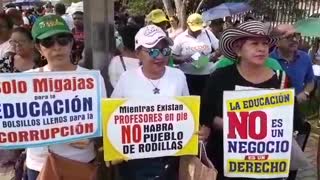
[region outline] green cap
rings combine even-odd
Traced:
[[[40,40],[53,36],[57,34],[63,33],[72,34],[66,22],[60,16],[54,15],[47,15],[37,19],[32,28],[32,35],[34,39],[40,39]]]

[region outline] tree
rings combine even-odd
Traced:
[[[149,1],[143,0],[127,0],[128,11],[130,15],[140,16],[143,15],[147,15],[151,10],[156,9],[158,8],[163,9],[163,4],[161,0],[147,0]],[[122,4],[122,6],[125,6],[125,4]]]
[[[164,5],[164,9],[165,7],[168,16],[170,17],[175,15],[176,14],[172,4],[172,1],[170,0],[162,0],[162,1]]]

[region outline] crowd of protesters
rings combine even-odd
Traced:
[[[302,37],[289,25],[282,25],[272,28],[250,15],[245,17],[243,22],[238,21],[232,22],[231,17],[205,22],[200,14],[195,13],[188,16],[186,29],[182,29],[179,20],[176,16],[168,17],[162,9],[155,9],[144,17],[115,16],[116,26],[116,32],[114,38],[117,43],[118,53],[111,60],[109,67],[109,79],[114,89],[110,98],[129,98],[161,96],[180,96],[197,95],[201,96],[200,122],[199,139],[206,142],[208,155],[218,171],[218,179],[225,179],[223,172],[222,105],[223,91],[230,90],[236,90],[240,87],[281,89],[282,88],[295,88],[297,102],[295,106],[294,130],[303,134],[303,123],[305,118],[298,107],[312,98],[315,90],[319,85],[320,69],[320,53],[319,40],[309,49],[300,48]],[[77,64],[82,56],[85,47],[83,17],[85,12],[77,11],[72,14],[67,14],[65,5],[59,3],[54,6],[49,3],[43,6],[21,11],[14,7],[7,7],[0,15],[0,72],[4,73],[62,71],[87,71]],[[121,178],[125,180],[136,180],[159,179],[172,180],[177,179],[179,163],[178,158],[174,157],[157,158],[136,160],[113,163],[119,170]],[[50,150],[64,157],[86,163],[92,163],[97,159],[93,141],[89,140],[85,140],[68,144],[61,144],[50,146]],[[18,178],[32,180],[36,180],[42,168],[48,153],[48,147],[27,148],[25,175]],[[6,161],[2,159],[0,163],[4,166],[16,163],[20,156],[16,151],[12,151],[16,157]],[[58,24],[42,28],[43,24],[57,22]],[[103,83],[102,88],[102,97],[106,97],[105,87]]]

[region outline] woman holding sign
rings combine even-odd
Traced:
[[[223,92],[226,91],[242,90],[251,88],[276,89],[288,88],[288,79],[285,73],[279,70],[275,71],[265,66],[265,62],[269,55],[269,47],[279,40],[281,36],[279,35],[274,35],[265,33],[263,23],[256,21],[250,21],[242,24],[235,28],[231,28],[225,31],[222,36],[220,42],[220,48],[224,56],[230,59],[237,59],[237,64],[220,69],[213,73],[208,82],[206,90],[203,95],[201,101],[200,121],[212,130],[208,140],[207,150],[210,157],[219,172],[219,179],[227,179],[223,175],[224,171],[223,160],[223,121],[222,117],[223,109]],[[295,113],[294,125],[295,130],[302,126],[299,115]]]
[[[144,97],[165,96],[169,97],[180,96],[185,96],[189,95],[188,87],[186,82],[186,78],[182,71],[166,66],[172,50],[168,47],[173,43],[171,39],[167,37],[164,31],[160,28],[154,25],[149,25],[139,30],[135,37],[135,48],[137,56],[142,63],[142,66],[134,70],[126,71],[120,78],[115,88],[111,97],[114,98],[135,98]],[[120,168],[122,179],[131,180],[142,180],[157,179],[176,180],[178,173],[178,158],[170,157],[163,157],[161,158],[142,159],[134,160],[129,160],[128,162],[122,163]]]
[[[61,17],[54,15],[48,15],[37,19],[32,29],[32,35],[36,43],[36,47],[42,56],[47,60],[48,64],[41,68],[35,69],[28,72],[42,72],[44,73],[50,71],[88,71],[88,70],[77,65],[77,63],[71,57],[71,52],[74,41],[73,36],[66,23]],[[85,140],[66,144],[55,144],[48,147],[28,148],[27,151],[27,156],[26,163],[28,180],[36,180],[38,175],[45,163],[49,150],[54,153],[66,158],[69,159],[84,163],[89,163],[95,160],[96,156],[93,142],[89,140]],[[106,92],[104,82],[103,80],[101,87],[102,97],[106,97]]]

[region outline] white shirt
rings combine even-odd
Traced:
[[[144,96],[144,97],[148,96],[152,97],[153,96],[188,96],[189,92],[185,76],[181,70],[173,68],[167,66],[164,75],[160,79],[156,80],[151,80],[146,77],[145,76],[142,71],[142,68],[140,68],[128,71],[122,74],[111,96],[113,98],[131,98]],[[155,85],[159,90],[160,88],[159,94],[154,94],[153,91],[155,89]]]
[[[9,42],[9,40],[1,44],[0,45],[0,59],[3,59],[8,52],[13,52],[13,49]]]
[[[66,22],[70,30],[72,30],[74,26],[74,24],[72,16],[68,14],[65,14],[61,16]]]
[[[173,40],[180,34],[183,33],[183,29],[181,28],[179,28],[175,30],[173,28],[169,28],[167,31],[170,38]]]
[[[25,16],[23,16],[23,19],[24,25],[30,25],[29,19]]]
[[[201,33],[197,38],[195,38],[188,34],[188,30],[187,30],[178,36],[174,41],[174,46],[172,47],[172,51],[174,55],[180,56],[184,57],[189,58],[193,55],[198,52],[198,53],[209,56],[212,52],[212,48],[215,50],[217,50],[219,46],[219,41],[212,32],[204,29]],[[194,67],[191,63],[185,63],[180,65],[180,68],[184,73],[194,75],[207,75],[211,73],[211,69],[214,63],[210,62],[209,62],[207,66],[201,69],[198,69]]]
[[[121,62],[120,56],[116,56],[114,57],[113,57],[109,65],[109,67],[108,72],[110,81],[113,87],[115,87],[122,73],[125,72],[124,68]],[[125,57],[123,57],[123,59],[126,70],[127,71],[129,70],[138,68],[140,65],[140,60],[135,58]]]
[[[66,158],[86,163],[92,161],[96,156],[94,149],[94,145],[95,144],[91,143],[90,144],[87,148],[81,149],[75,148],[67,144],[60,144],[50,145],[50,150],[55,153]],[[48,155],[48,148],[46,145],[45,147],[29,148],[27,148],[26,155],[27,155],[26,160],[26,166],[30,169],[37,171],[41,171],[42,168],[45,162]],[[106,90],[103,78],[101,77],[101,91],[102,95],[101,97],[105,98],[106,96]],[[83,68],[79,66],[78,66],[76,70],[77,71],[88,71],[88,69]],[[39,72],[39,68],[31,70],[26,72]],[[43,71],[50,71],[46,65],[43,69]]]
[[[313,71],[315,76],[320,76],[320,65],[313,65]]]

